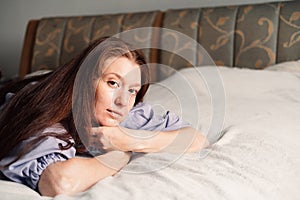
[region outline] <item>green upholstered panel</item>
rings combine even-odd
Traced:
[[[198,42],[208,53],[217,65],[234,66],[246,68],[261,69],[273,64],[289,60],[296,60],[300,58],[300,1],[292,1],[281,3],[266,3],[236,6],[222,7],[213,7],[209,8],[168,10],[165,13],[163,21],[163,27],[181,32],[192,38],[197,38]],[[190,46],[183,41],[179,41],[177,37],[164,30],[161,35],[162,48],[168,46],[173,48],[172,53],[162,51],[160,62],[175,69],[179,69],[185,67],[190,67],[196,61],[197,65],[205,65],[206,63],[202,60],[201,55],[195,55],[196,51]],[[187,61],[175,55],[181,51],[190,52]]]
[[[182,35],[175,33],[178,32],[190,37],[197,42],[198,30],[198,23],[201,9],[184,9],[180,10],[170,10],[166,11],[164,16],[163,23],[163,28],[175,30],[174,31],[164,30],[161,33],[160,41],[161,43],[161,48],[169,51],[161,51],[160,58],[161,58],[160,62],[164,65],[170,66],[175,69],[179,69],[186,66],[194,66],[197,62],[196,50],[196,45],[189,41],[184,39]],[[181,58],[179,55],[184,54],[185,59]],[[167,70],[165,73],[168,74]]]
[[[103,37],[111,36],[116,34],[120,32],[121,31],[121,27],[124,15],[122,14],[116,14],[114,15],[107,15],[95,16],[95,19],[92,32],[91,40],[94,40]]]
[[[236,20],[235,41],[235,60],[234,65],[236,66],[250,68],[263,68],[276,62],[277,39],[279,12],[279,8],[280,8],[278,4],[262,4],[258,5],[240,6],[239,8],[238,15]]]
[[[31,72],[42,69],[53,69],[64,64],[69,61],[86,47],[91,41],[101,37],[115,35],[122,31],[140,27],[152,27],[155,21],[156,11],[153,12],[120,14],[110,15],[88,16],[81,16],[58,18],[44,18],[39,22],[34,48]],[[133,37],[136,42],[146,42],[150,45],[152,41],[152,37],[147,37],[148,40],[145,40],[146,36],[144,35],[136,35]],[[146,57],[149,61],[150,54],[149,50],[145,49]]]
[[[294,1],[296,2],[292,2],[284,3],[280,4],[281,8],[280,13],[279,29],[278,38],[278,49],[277,62],[281,62],[300,59],[300,2],[298,1]]]
[[[124,15],[124,19],[122,24],[121,31],[126,31],[144,27],[153,27],[156,15],[157,12],[144,12],[142,13],[132,13]],[[152,34],[153,32],[148,29],[138,29],[135,31],[131,31],[127,34],[124,34],[120,36],[120,38],[129,43],[130,43],[138,48],[139,47],[151,47],[151,44],[153,40],[153,36]],[[146,56],[147,62],[149,62],[150,58],[150,50],[151,49],[147,48],[146,49],[142,49],[143,52]]]
[[[199,8],[167,10],[163,12],[154,11],[148,12],[90,16],[58,17],[41,19],[37,29],[31,65],[31,71],[42,69],[53,69],[63,64],[72,58],[86,46],[90,41],[103,36],[111,36],[127,30],[142,27],[148,27],[160,25],[164,28],[170,29],[174,31],[162,30],[157,37],[150,31],[137,31],[130,35],[120,36],[127,41],[144,46],[151,46],[151,42],[159,42],[161,49],[166,49],[170,51],[155,51],[160,54],[154,56],[153,52],[148,49],[144,49],[148,61],[156,62],[177,69],[197,65],[206,64],[198,52],[195,44],[187,40],[182,40],[182,35],[176,33],[181,33],[202,45],[217,65],[235,66],[242,67],[260,69],[272,64],[289,60],[300,59],[300,1],[294,1],[279,3],[268,3],[226,7]],[[162,67],[157,77],[169,75],[169,71],[163,71],[167,68]],[[177,55],[184,54],[184,59]],[[157,19],[162,19],[158,23]]]
[[[92,32],[93,22],[94,24],[95,18],[93,17],[73,17],[68,19],[67,25],[64,36],[64,41],[62,49],[61,56],[60,64],[66,63],[70,60],[76,55],[82,51],[82,49],[88,46]]]
[[[33,55],[31,65],[31,71],[36,71],[42,69],[55,69],[60,63],[61,48],[63,44],[64,35],[67,19],[65,18],[51,18],[47,19],[42,19],[39,23],[37,30],[34,47],[33,48]]]
[[[202,10],[202,14],[199,23],[199,28],[198,41],[202,46],[206,50],[217,65],[228,66],[233,66],[234,48],[234,39],[235,23],[237,11],[237,7],[217,7],[215,8],[206,8]],[[198,65],[202,65],[202,59],[198,58]]]

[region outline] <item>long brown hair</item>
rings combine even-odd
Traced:
[[[79,153],[85,150],[83,143],[84,138],[81,138],[78,132],[85,131],[92,126],[95,120],[94,113],[94,105],[91,100],[95,98],[95,91],[96,89],[95,80],[101,76],[101,67],[106,60],[113,57],[124,56],[134,61],[140,66],[142,74],[142,86],[137,95],[135,103],[141,102],[149,86],[149,71],[143,53],[137,49],[117,38],[101,38],[92,43],[77,56],[68,63],[60,67],[44,79],[33,86],[27,87],[16,93],[16,94],[5,107],[3,111],[0,115],[0,144],[1,148],[0,155],[0,160],[9,155],[12,150],[21,142],[30,138],[34,137],[16,156],[15,160],[19,159],[47,136],[51,136],[56,137],[69,143],[65,146],[60,145],[60,149],[67,149],[74,145]],[[47,133],[36,137],[36,133],[57,123],[61,123],[67,131],[67,134]],[[75,141],[75,145],[69,142],[72,137]]]

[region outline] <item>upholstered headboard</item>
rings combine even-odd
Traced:
[[[53,69],[65,63],[73,57],[93,40],[103,36],[110,36],[126,30],[142,27],[163,27],[181,32],[199,42],[206,50],[217,65],[232,66],[261,69],[269,65],[281,62],[300,59],[300,1],[282,2],[250,5],[219,7],[182,9],[162,11],[155,11],[139,13],[131,13],[91,16],[52,17],[29,21],[23,47],[20,70],[20,76],[41,69]],[[144,49],[148,61],[155,63],[161,63],[177,69],[194,65],[202,65],[198,55],[191,53],[188,61],[171,54],[175,52],[189,50],[186,44],[174,43],[166,43],[162,45],[172,45],[168,48],[174,50],[170,52],[161,51],[157,49]],[[148,33],[152,39],[143,41],[140,37],[133,37],[138,42],[159,43],[169,38],[168,31]]]

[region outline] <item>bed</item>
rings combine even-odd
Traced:
[[[113,177],[109,177],[99,182],[87,191],[73,196],[59,195],[53,198],[41,196],[26,186],[0,179],[0,189],[1,199],[154,199],[290,199],[299,199],[300,173],[300,44],[300,1],[291,1],[283,3],[278,2],[263,4],[206,8],[200,8],[160,11],[93,16],[53,17],[29,21],[25,37],[20,69],[20,77],[42,73],[52,69],[69,59],[92,40],[100,36],[113,35],[123,38],[143,49],[151,66],[152,83],[145,99],[148,103],[152,104],[158,115],[171,109],[208,137],[220,132],[222,137],[209,147],[199,152],[174,154],[163,153],[135,154],[129,164]],[[116,26],[108,26],[108,22]]]

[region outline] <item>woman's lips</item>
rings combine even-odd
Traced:
[[[118,119],[123,117],[123,114],[117,111],[109,109],[107,109],[108,112],[111,117],[115,119]]]

